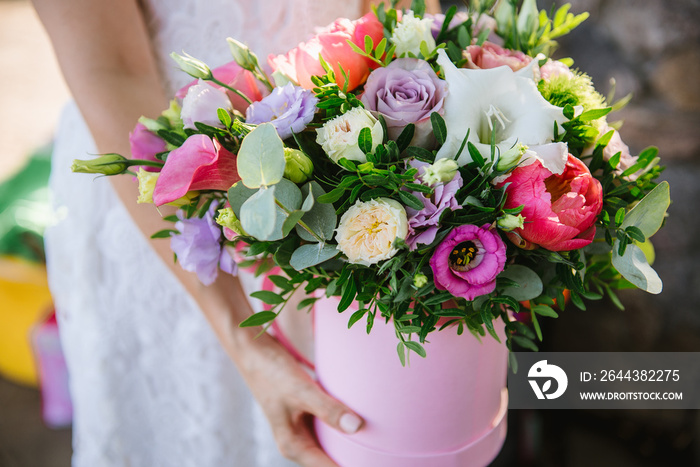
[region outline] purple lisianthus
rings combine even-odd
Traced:
[[[473,225],[464,225],[454,228],[438,246],[430,260],[430,265],[433,271],[435,285],[440,290],[446,290],[456,297],[460,297],[470,301],[479,296],[490,293],[495,289],[496,279],[499,273],[503,271],[506,259],[506,247],[496,230],[490,230],[488,224],[481,227]]]
[[[426,61],[413,58],[401,58],[393,61],[386,67],[377,68],[368,77],[361,100],[368,110],[380,113],[385,118],[389,139],[396,139],[408,124],[413,123],[416,127],[412,145],[430,148],[435,144],[430,117],[433,112],[443,113],[443,104],[447,91],[447,83],[439,78]]]
[[[246,112],[246,123],[258,124],[270,122],[274,125],[281,139],[285,139],[304,130],[307,124],[313,120],[318,100],[311,91],[288,83],[284,86],[276,88],[267,96],[261,100],[250,105]]]
[[[204,217],[185,218],[182,210],[178,211],[177,215],[180,220],[174,225],[179,232],[171,237],[171,248],[176,255],[181,267],[187,271],[195,272],[201,282],[205,285],[210,285],[216,279],[219,269],[230,274],[234,274],[236,270],[236,265],[229,253],[222,246],[223,240],[219,226],[214,222],[214,213],[217,207],[214,202]]]
[[[419,244],[429,244],[433,242],[438,231],[439,219],[445,209],[456,210],[461,209],[455,198],[455,193],[464,185],[461,176],[458,171],[452,180],[445,184],[441,183],[435,184],[433,194],[427,198],[424,193],[416,192],[411,193],[423,202],[424,208],[418,211],[406,206],[408,218],[408,234],[405,241],[411,251],[415,250]],[[410,166],[419,169],[419,177],[430,164],[418,161],[411,161]]]

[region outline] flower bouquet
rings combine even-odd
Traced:
[[[654,147],[633,156],[618,134],[620,123],[607,118],[630,99],[604,98],[570,59],[552,60],[557,39],[585,20],[588,14],[572,15],[567,5],[550,12],[538,10],[534,0],[480,0],[461,12],[452,6],[444,15],[428,15],[423,1],[414,1],[410,11],[383,5],[358,20],[339,19],[285,55],[269,56],[267,70],[244,44],[228,39],[234,61],[213,70],[192,56],[172,54],[181,69],[195,78],[157,119],[142,118],[131,135],[133,160],[114,154],[75,163],[74,171],[115,175],[138,166],[139,202],[180,206],[173,228],[153,235],[168,238],[179,263],[207,284],[221,271],[252,268],[275,286],[250,294],[268,306],[243,322],[241,326],[269,326],[298,290],[307,294],[297,308],[315,307],[319,382],[366,418],[369,436],[359,442],[338,439],[318,425],[320,441],[338,462],[356,465],[450,465],[468,458],[471,464],[487,464],[497,452],[504,437],[503,409],[507,348],[535,349],[542,338],[539,321],[563,311],[567,303],[585,310],[584,300],[608,298],[621,307],[614,290],[635,287],[659,294],[662,282],[648,263],[654,252],[648,238],[660,228],[670,201],[668,184],[654,182],[662,170]],[[356,397],[357,385],[386,375],[371,393]],[[385,418],[396,419],[385,427],[371,416],[387,408]],[[236,248],[237,266],[229,247]]]

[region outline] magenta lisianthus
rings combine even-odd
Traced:
[[[156,154],[166,151],[167,147],[165,141],[155,134],[147,129],[142,123],[137,123],[134,129],[129,135],[129,141],[131,150],[132,158],[136,159],[154,161],[158,161]],[[148,171],[159,171],[154,167],[144,166],[143,168]]]
[[[481,227],[473,225],[464,225],[454,228],[438,246],[430,260],[430,265],[433,271],[435,285],[440,290],[446,290],[456,297],[460,297],[470,301],[479,296],[493,292],[496,285],[496,277],[503,271],[506,260],[506,247],[496,230],[490,230],[488,224]]]
[[[158,206],[177,200],[191,190],[227,190],[235,183],[241,179],[237,171],[236,156],[224,148],[217,140],[213,140],[206,135],[194,134],[187,139],[182,146],[170,152],[161,171],[153,193],[153,202]]]
[[[581,248],[591,243],[595,234],[595,221],[603,206],[602,189],[600,182],[591,176],[590,172],[583,162],[569,153],[564,171],[560,174],[555,174],[543,167],[540,161],[514,169],[510,176],[496,186],[502,187],[507,183],[506,192],[508,196],[504,208],[514,208],[524,205],[521,215],[525,218],[525,225],[508,233],[509,238],[520,247],[527,249],[533,249],[539,246],[552,251],[567,251]]]

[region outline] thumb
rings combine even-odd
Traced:
[[[348,434],[355,434],[361,427],[364,420],[345,405],[325,392],[320,386],[314,384],[315,390],[308,391],[304,400],[305,410],[320,419],[328,425],[338,430]]]

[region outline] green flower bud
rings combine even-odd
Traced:
[[[421,273],[417,273],[414,277],[413,284],[416,288],[420,288],[424,286],[428,283],[428,279],[427,276]]]
[[[230,229],[239,235],[247,235],[243,229],[240,221],[239,221],[231,207],[229,207],[218,210],[219,214],[216,219],[216,223],[219,225]]]
[[[434,185],[438,183],[442,183],[445,184],[450,182],[456,174],[458,169],[458,164],[453,159],[439,159],[429,166],[425,168],[421,178],[424,184],[429,185]]]
[[[306,181],[313,174],[313,165],[310,159],[302,152],[298,150],[289,148],[284,148],[285,166],[284,173],[284,177],[298,184]]]
[[[271,75],[274,82],[277,87],[282,87],[289,83],[296,85],[298,84],[287,75],[283,73],[279,70],[275,70]]]
[[[521,158],[524,154],[528,148],[525,144],[517,143],[512,148],[505,152],[501,154],[496,165],[496,169],[500,171],[507,171],[514,167],[519,163]]]
[[[507,232],[515,229],[524,227],[524,218],[520,213],[516,216],[509,214],[505,214],[505,215],[497,219],[497,224],[500,229]]]
[[[124,173],[128,170],[130,164],[128,159],[118,154],[111,153],[103,155],[91,160],[81,160],[75,159],[71,167],[71,171],[78,173],[85,173],[111,175],[116,175]]]
[[[213,75],[209,67],[203,62],[185,53],[184,57],[173,52],[170,55],[173,60],[177,63],[181,70],[195,78],[209,80],[213,77]]]
[[[248,71],[254,71],[258,64],[257,56],[251,51],[247,45],[242,43],[239,41],[229,37],[227,40],[232,55],[237,64]]]

